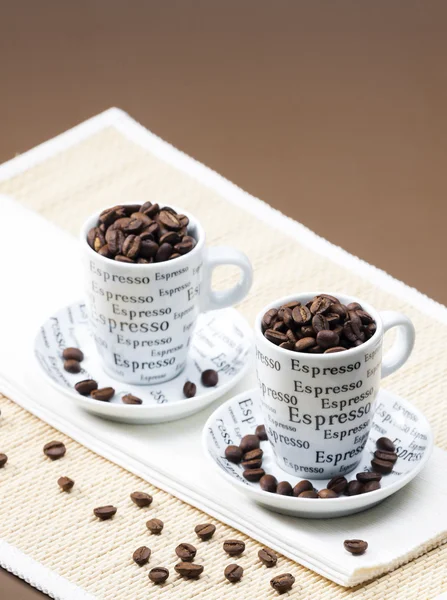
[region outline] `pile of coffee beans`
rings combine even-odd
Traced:
[[[197,240],[188,233],[189,218],[185,215],[179,214],[172,208],[168,206],[161,207],[155,203],[147,202],[143,204],[119,205],[104,210],[99,216],[97,225],[89,230],[87,237],[87,242],[92,249],[102,256],[116,261],[133,264],[142,264],[157,263],[175,259],[190,252],[196,246]]]
[[[64,368],[67,372],[75,374],[79,373],[81,370],[81,363],[84,359],[84,354],[80,349],[73,347],[65,348],[62,354],[62,357],[64,361]]]
[[[296,352],[302,352],[315,354],[340,352],[360,345],[372,337],[376,330],[376,324],[371,315],[356,302],[345,305],[332,295],[320,294],[305,304],[295,301],[290,302],[279,307],[268,310],[262,320],[262,330],[265,337],[272,343],[282,348]]]

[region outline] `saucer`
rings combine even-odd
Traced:
[[[384,389],[380,390],[377,400],[377,407],[371,431],[359,464],[354,471],[347,475],[348,481],[355,479],[355,473],[371,470],[370,463],[376,448],[376,440],[381,437],[387,437],[393,440],[399,439],[397,452],[399,456],[391,474],[382,476],[381,489],[355,496],[342,496],[332,499],[317,499],[299,498],[279,495],[261,490],[259,483],[250,483],[242,477],[243,468],[225,459],[224,454],[226,446],[233,444],[238,445],[244,435],[254,433],[256,425],[263,423],[259,389],[253,389],[232,398],[217,408],[209,418],[203,430],[203,442],[204,450],[215,469],[230,483],[257,503],[270,510],[289,515],[308,518],[328,518],[344,516],[358,512],[374,506],[406,485],[420,472],[430,456],[433,446],[433,439],[430,425],[422,413],[406,400]],[[271,447],[267,440],[260,443],[263,451],[263,467],[266,473],[274,475],[278,481],[289,481],[292,487],[303,478],[294,477],[284,471],[276,464]],[[317,490],[326,488],[327,480],[310,480]]]
[[[90,332],[84,303],[77,302],[60,309],[42,325],[35,340],[34,351],[41,370],[51,384],[82,408],[91,413],[110,420],[138,424],[166,422],[187,417],[201,410],[233,388],[243,377],[251,363],[253,342],[252,331],[245,319],[233,308],[214,311],[200,315],[193,335],[186,367],[176,378],[165,383],[143,386],[119,382],[105,372],[101,364],[93,338]],[[86,379],[95,379],[101,387],[112,386],[116,392],[111,401],[105,402],[82,396],[75,391],[74,386],[77,382]],[[85,357],[81,364],[82,370],[77,374],[68,373],[63,369],[62,351],[67,347],[79,347],[83,352]],[[216,387],[204,387],[200,381],[201,373],[208,369],[215,369],[220,376]],[[192,398],[184,398],[183,387],[186,381],[193,381],[197,386],[197,394]],[[122,396],[130,393],[144,400],[141,405],[130,405],[122,403]]]

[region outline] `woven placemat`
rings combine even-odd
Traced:
[[[0,474],[4,501],[0,503],[0,537],[41,563],[98,598],[111,599],[167,598],[185,600],[192,598],[246,600],[277,597],[268,582],[273,575],[290,571],[297,579],[290,596],[316,600],[347,598],[393,600],[430,599],[447,589],[447,545],[436,549],[390,574],[359,588],[344,589],[281,556],[276,569],[265,570],[257,559],[258,543],[216,521],[217,533],[211,542],[198,543],[198,561],[206,567],[199,581],[182,581],[173,571],[175,546],[181,541],[196,543],[194,524],[212,520],[206,515],[166,493],[155,488],[62,435],[2,396],[1,449],[11,458]],[[244,250],[252,261],[255,272],[254,285],[249,297],[238,307],[251,323],[260,307],[277,296],[289,294],[295,290],[318,289],[345,291],[367,299],[377,307],[399,310],[409,315],[416,325],[418,336],[414,353],[408,364],[386,382],[387,387],[410,400],[424,411],[433,426],[437,445],[447,450],[447,405],[444,401],[444,386],[447,379],[447,363],[439,359],[447,343],[447,325],[301,244],[295,239],[226,200],[213,190],[165,162],[112,127],[108,127],[0,183],[0,193],[8,194],[76,235],[84,218],[96,209],[124,201],[155,200],[184,207],[201,218],[211,245],[228,244]],[[232,586],[223,578],[223,569],[230,562],[222,550],[222,540],[228,537],[245,539],[248,551],[237,561],[245,570],[243,582]],[[67,443],[68,452],[64,460],[52,463],[42,455],[42,446],[54,438]],[[147,578],[148,569],[163,564],[172,570],[169,583],[160,588],[152,585]],[[119,507],[118,515],[111,521],[100,523],[93,518],[92,507],[110,503]],[[152,557],[148,566],[139,569],[131,560],[132,551],[144,543],[152,548]],[[154,504],[148,509],[137,509],[128,498],[133,490],[144,490],[154,495]],[[145,527],[146,520],[155,515],[167,524],[161,537],[150,536]],[[78,484],[71,494],[60,493],[56,481],[60,475],[72,476]],[[227,286],[233,281],[232,269],[222,269],[215,279],[218,286]]]

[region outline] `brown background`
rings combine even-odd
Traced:
[[[383,2],[301,2],[297,0],[79,0],[70,3],[53,0],[0,0],[0,161],[16,155],[113,105],[123,108],[157,134],[332,241],[447,304],[447,284],[443,256],[446,244],[447,74],[446,2],[387,1]],[[42,598],[41,594],[0,571],[0,600]]]

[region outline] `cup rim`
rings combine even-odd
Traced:
[[[88,245],[87,238],[88,231],[98,222],[99,215],[108,207],[99,210],[89,216],[83,223],[80,229],[80,239],[81,245],[87,249],[88,254],[90,254],[105,265],[111,264],[118,269],[144,269],[153,270],[162,268],[168,265],[179,267],[190,260],[196,254],[202,249],[205,243],[205,231],[199,220],[188,211],[173,205],[168,205],[180,214],[184,214],[188,217],[189,221],[196,229],[198,238],[196,246],[188,253],[183,255],[172,261],[166,261],[143,264],[137,263],[125,263],[107,258],[101,255]],[[126,206],[134,202],[127,202],[119,205]]]
[[[258,313],[255,320],[255,338],[273,347],[278,352],[286,357],[294,357],[305,356],[308,361],[318,361],[322,360],[329,361],[353,355],[356,353],[367,350],[378,342],[383,337],[383,324],[379,312],[370,304],[355,296],[338,292],[326,291],[307,291],[278,298],[263,307]],[[359,346],[347,349],[343,352],[328,354],[313,354],[285,349],[275,345],[264,337],[262,331],[261,322],[264,315],[269,309],[278,307],[289,302],[297,300],[301,302],[304,300],[308,301],[314,297],[322,294],[326,294],[341,298],[343,303],[358,302],[372,315],[375,320],[377,327],[376,331],[371,338]]]

